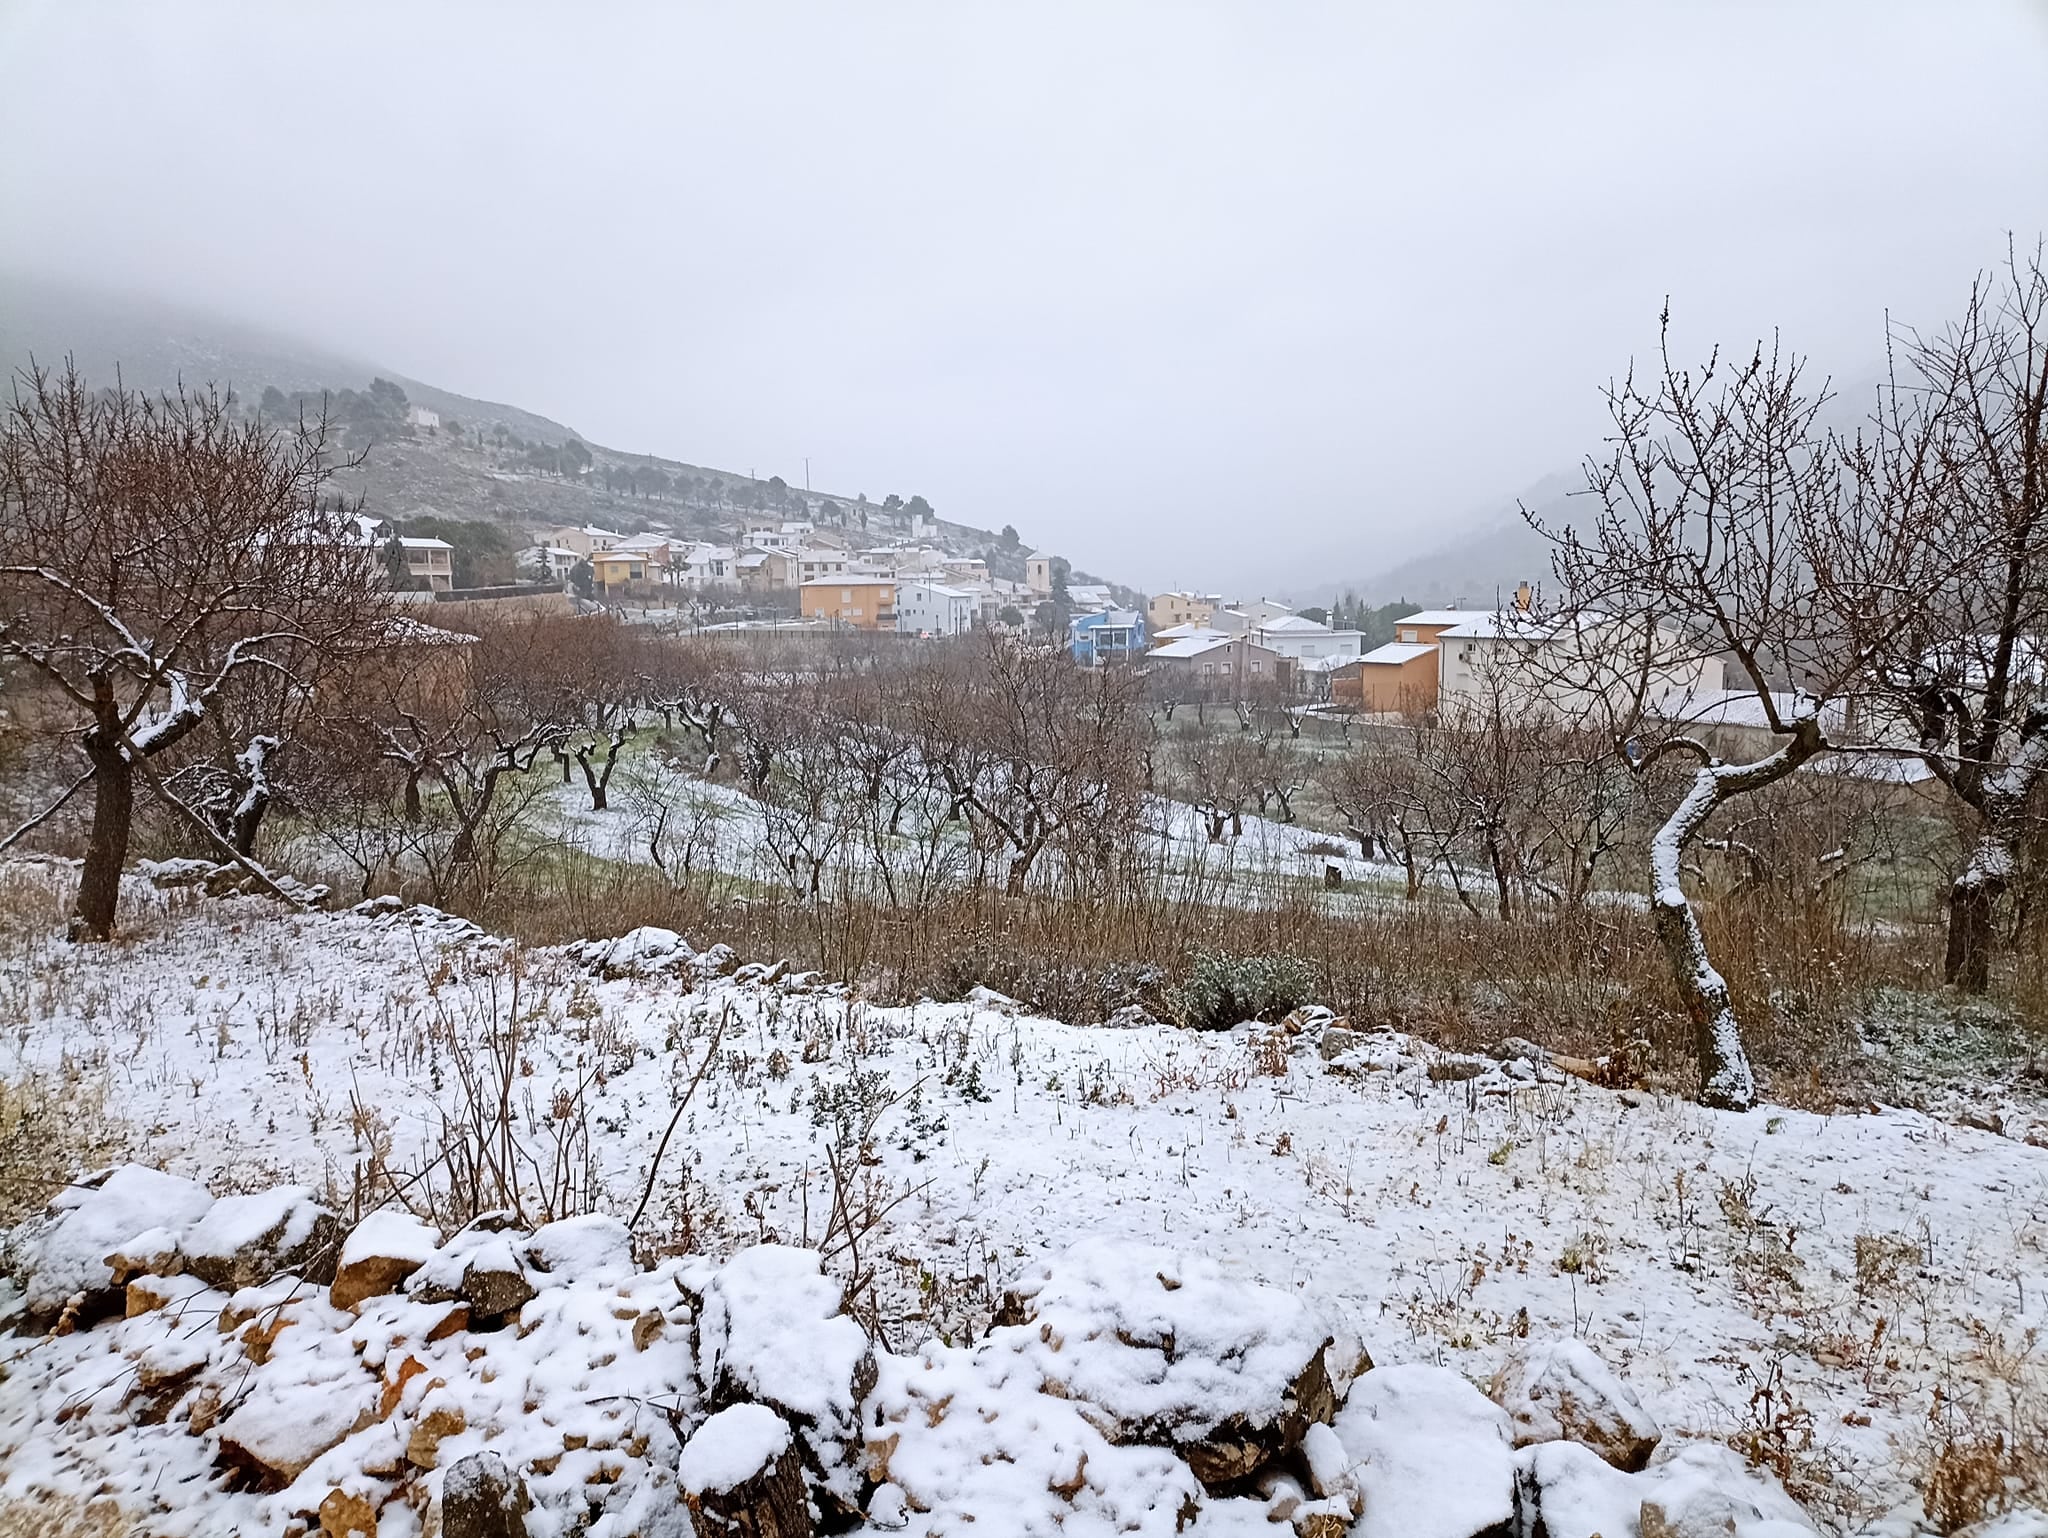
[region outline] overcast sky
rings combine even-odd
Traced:
[[[1307,4],[738,4],[129,5],[0,0],[0,263],[155,292],[312,337],[432,383],[554,415],[605,444],[802,482],[838,492],[925,494],[943,515],[1000,526],[1132,584],[1269,588],[1366,574],[1416,552],[1598,441],[1600,383],[1649,342],[1666,292],[1689,339],[1745,339],[1774,326],[1840,374],[1874,366],[1886,311],[1939,321],[2013,228],[2030,241],[2048,226],[2048,0]]]

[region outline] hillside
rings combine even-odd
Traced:
[[[1356,573],[1334,583],[1319,579],[1313,586],[1290,586],[1286,595],[1300,602],[1327,602],[1333,591],[1354,592],[1369,606],[1402,599],[1429,606],[1486,606],[1524,580],[1544,586],[1552,573],[1549,544],[1524,519],[1515,500],[1450,520],[1454,532],[1427,551],[1378,570]],[[1575,494],[1582,483],[1576,474],[1560,473],[1544,477],[1518,498],[1548,524],[1561,525],[1585,518],[1591,509]],[[1344,569],[1335,555],[1323,569]]]
[[[0,364],[10,376],[33,361],[49,366],[70,355],[88,377],[149,391],[215,383],[253,407],[271,390],[317,411],[321,397],[367,391],[378,378],[401,388],[404,402],[438,412],[442,426],[416,430],[366,414],[340,423],[339,441],[364,459],[338,479],[338,488],[372,515],[401,521],[427,517],[486,520],[522,531],[557,524],[601,523],[629,531],[655,526],[707,537],[744,511],[758,508],[843,523],[849,534],[881,540],[911,537],[910,498],[870,505],[861,497],[788,488],[779,476],[763,479],[596,443],[566,424],[518,407],[459,394],[315,344],[225,318],[158,302],[89,291],[34,276],[0,276]],[[925,540],[956,554],[983,556],[996,574],[1021,581],[1027,544],[963,522],[941,519]]]

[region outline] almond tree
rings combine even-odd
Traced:
[[[1922,458],[1937,488],[1942,519],[1976,558],[1958,566],[1920,613],[1920,622],[1901,632],[1881,672],[1888,704],[1908,723],[1929,769],[1967,810],[1971,827],[1969,851],[1948,892],[1944,980],[1976,993],[1987,988],[1998,903],[2014,879],[2027,830],[2048,790],[2048,642],[2048,276],[2039,247],[2028,261],[2009,251],[2004,272],[1976,283],[1960,322],[1931,337],[1905,331],[1896,338],[1904,377],[1892,385],[1880,426],[1899,449]]]
[[[325,644],[358,623],[371,604],[372,571],[342,536],[341,518],[320,510],[320,491],[332,471],[323,422],[286,432],[244,416],[215,391],[149,398],[118,388],[96,392],[69,366],[59,374],[34,368],[20,376],[0,429],[0,653],[23,660],[70,709],[87,767],[71,789],[91,783],[94,798],[87,849],[73,911],[72,934],[100,940],[113,934],[121,868],[127,857],[138,782],[228,858],[249,865],[232,840],[170,792],[155,763],[221,708],[230,693],[261,672],[304,681]]]
[[[1600,699],[1629,764],[1641,774],[1674,755],[1692,760],[1693,772],[1650,843],[1650,909],[1692,1028],[1703,1102],[1746,1110],[1758,1094],[1729,985],[1713,964],[1683,880],[1685,853],[1722,808],[1832,754],[1888,752],[1853,725],[1851,704],[1869,689],[1874,664],[1915,625],[1956,558],[1931,502],[1924,464],[1887,446],[1841,441],[1817,424],[1827,392],[1804,385],[1800,361],[1763,345],[1734,365],[1715,353],[1697,370],[1671,360],[1667,311],[1659,367],[1642,381],[1633,372],[1606,391],[1614,431],[1609,454],[1587,461],[1591,527],[1551,527],[1524,513],[1552,541],[1567,623],[1595,625],[1608,639],[1616,678],[1634,678],[1634,687],[1605,689]],[[1729,690],[1753,702],[1781,746],[1749,762],[1724,762],[1706,742],[1664,719],[1685,709],[1660,700],[1659,669],[1675,635],[1728,660]]]

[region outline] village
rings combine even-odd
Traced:
[[[0,4],[0,1538],[2048,1538],[2048,0],[1932,5],[834,5],[250,5]]]

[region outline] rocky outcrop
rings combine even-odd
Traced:
[[[1336,1401],[1324,1354],[1333,1338],[1324,1323],[1294,1295],[1226,1276],[1213,1262],[1158,1248],[1122,1243],[1083,1243],[1009,1295],[1003,1317],[1008,1322],[991,1338],[1026,1357],[1051,1391],[1078,1404],[1110,1442],[1173,1446],[1207,1490],[1236,1488],[1298,1449],[1309,1426],[1330,1421]]]
[[[354,1309],[369,1297],[395,1292],[440,1247],[440,1233],[403,1211],[386,1209],[369,1214],[351,1231],[342,1245],[329,1298],[336,1308]]]
[[[1494,1377],[1488,1393],[1510,1416],[1515,1447],[1570,1440],[1587,1446],[1612,1466],[1632,1473],[1646,1467],[1659,1442],[1659,1427],[1631,1390],[1587,1345],[1573,1339],[1537,1343],[1511,1357]]]
[[[336,1214],[321,1206],[306,1187],[286,1186],[252,1194],[219,1198],[185,1236],[182,1246],[187,1270],[224,1292],[252,1286],[284,1273],[318,1283],[333,1280],[340,1240],[340,1223]]]
[[[486,1451],[469,1455],[449,1467],[441,1487],[439,1532],[442,1538],[527,1538],[526,1516],[532,1505],[524,1479],[510,1469],[498,1454]]]
[[[860,1489],[860,1406],[876,1385],[876,1352],[862,1327],[844,1312],[840,1283],[824,1273],[817,1251],[761,1244],[742,1251],[723,1265],[687,1275],[683,1281],[698,1316],[697,1358],[700,1381],[714,1410],[747,1403],[769,1407],[795,1428],[799,1455],[817,1482],[822,1503],[837,1515],[857,1514]]]
[[[1622,1379],[1579,1341],[1533,1342],[1500,1369],[1487,1395],[1446,1367],[1373,1364],[1293,1292],[1253,1281],[1204,1256],[1112,1239],[1082,1242],[1025,1275],[982,1340],[894,1353],[871,1340],[816,1251],[773,1245],[644,1265],[619,1220],[591,1214],[526,1230],[511,1213],[485,1214],[446,1239],[400,1213],[374,1213],[347,1236],[326,1289],[287,1268],[333,1256],[335,1220],[300,1187],[226,1198],[133,1169],[69,1194],[17,1244],[23,1296],[43,1299],[47,1349],[12,1358],[9,1391],[91,1401],[87,1413],[52,1415],[38,1437],[103,1436],[121,1421],[196,1443],[186,1462],[219,1470],[198,1500],[262,1500],[264,1519],[242,1529],[485,1538],[587,1529],[602,1513],[617,1531],[690,1530],[733,1538],[809,1538],[814,1528],[939,1531],[1266,1532],[1285,1538],[1789,1538],[1813,1531],[1785,1492],[1719,1444],[1666,1440]],[[125,1277],[128,1318],[96,1324],[78,1300],[117,1298]],[[2038,1538],[2018,1515],[1974,1538]]]

